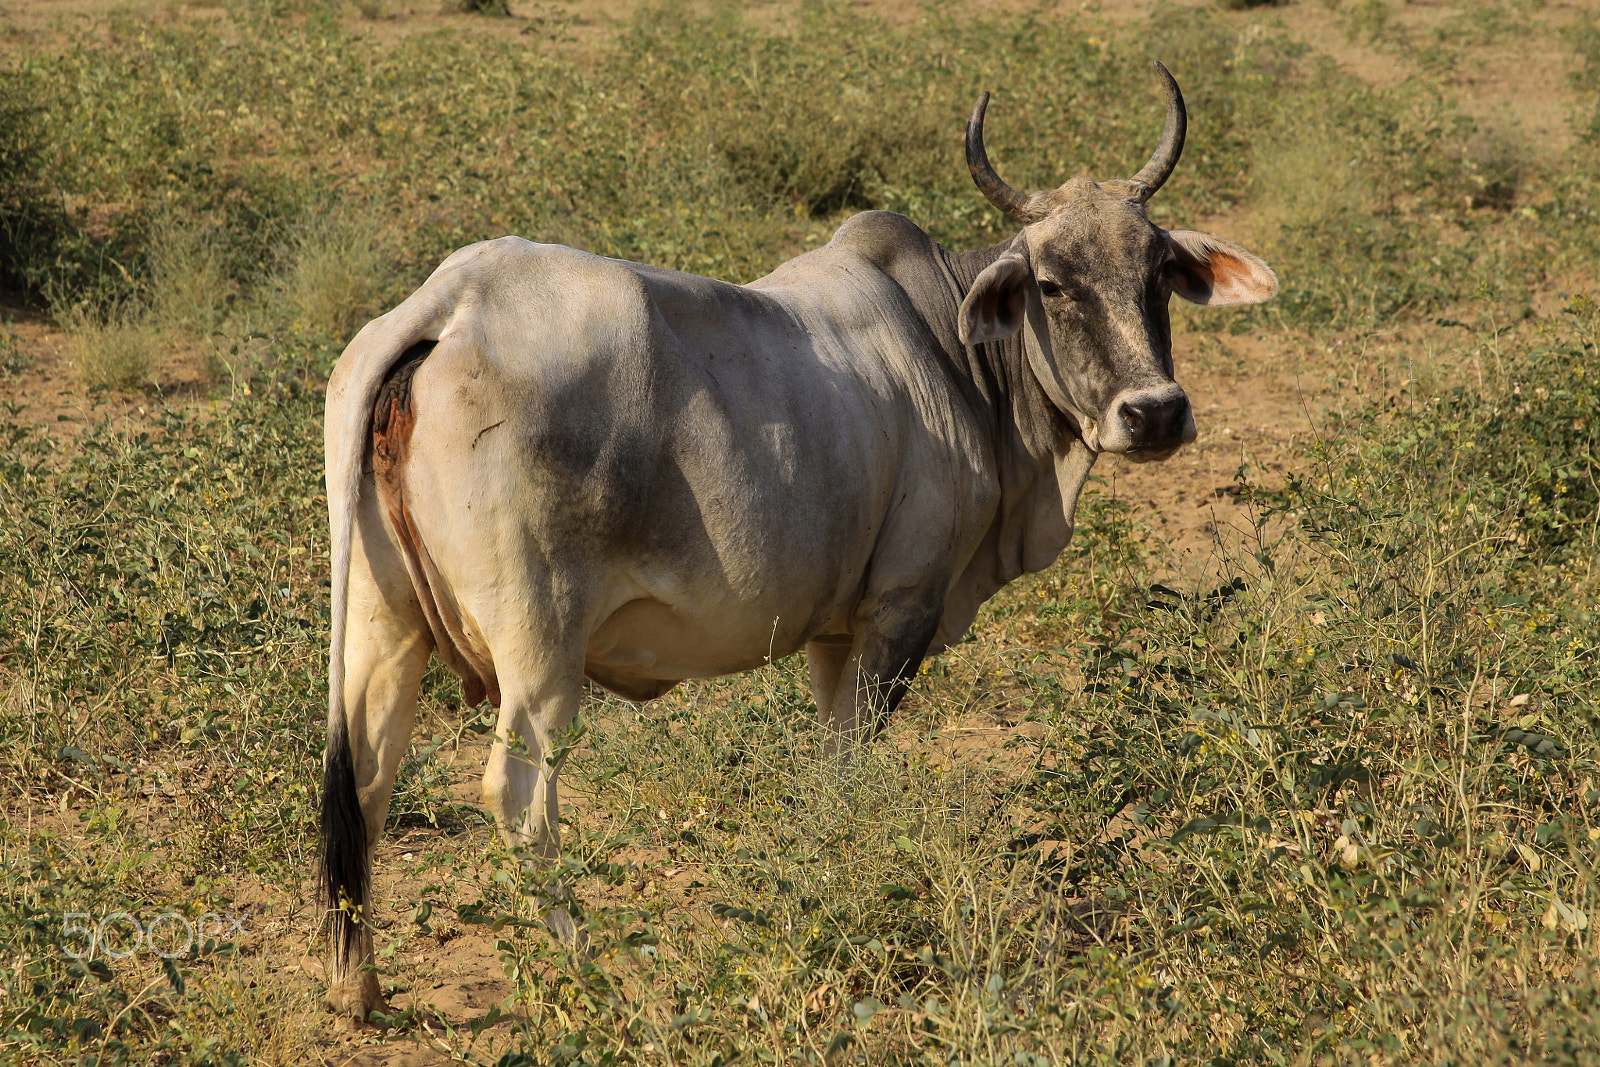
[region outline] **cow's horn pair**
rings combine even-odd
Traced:
[[[1182,94],[1173,76],[1159,61],[1153,64],[1162,81],[1166,97],[1167,111],[1165,126],[1160,142],[1146,165],[1126,183],[1128,199],[1136,203],[1144,203],[1162,186],[1172,172],[1181,154],[1186,134],[1187,116]],[[984,90],[974,107],[966,130],[966,152],[969,169],[977,186],[992,204],[1016,221],[1026,224],[1040,221],[1047,213],[1030,206],[1030,197],[1013,188],[1000,178],[989,161],[983,142],[983,121],[990,94]]]

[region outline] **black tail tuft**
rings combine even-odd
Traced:
[[[336,959],[348,959],[356,949],[362,923],[367,919],[370,873],[366,824],[358,797],[349,737],[343,721],[332,726],[325,755],[320,837],[321,853],[319,876],[324,901],[329,908],[328,931]]]

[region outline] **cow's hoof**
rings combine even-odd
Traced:
[[[388,1013],[388,1007],[381,993],[376,974],[369,970],[362,970],[348,977],[343,981],[330,986],[326,998],[327,1005],[330,1010],[346,1017],[357,1025],[365,1025],[371,1012]]]
[[[545,916],[545,925],[552,937],[564,947],[572,952],[577,960],[587,962],[595,958],[595,951],[586,928],[578,924],[564,907],[550,907]]]

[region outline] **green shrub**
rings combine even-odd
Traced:
[[[507,0],[448,0],[445,6],[445,10],[456,10],[467,13],[481,14],[500,17],[508,17],[512,14]]]
[[[0,266],[6,284],[25,289],[32,280],[29,270],[42,258],[60,214],[59,208],[49,202],[43,175],[43,149],[46,138],[36,99],[40,91],[36,80],[27,70],[0,71],[0,173]]]

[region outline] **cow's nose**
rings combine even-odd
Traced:
[[[1166,388],[1133,395],[1125,398],[1119,404],[1117,414],[1127,433],[1130,450],[1160,451],[1174,448],[1194,440],[1195,432],[1189,401],[1181,388],[1174,384]]]

